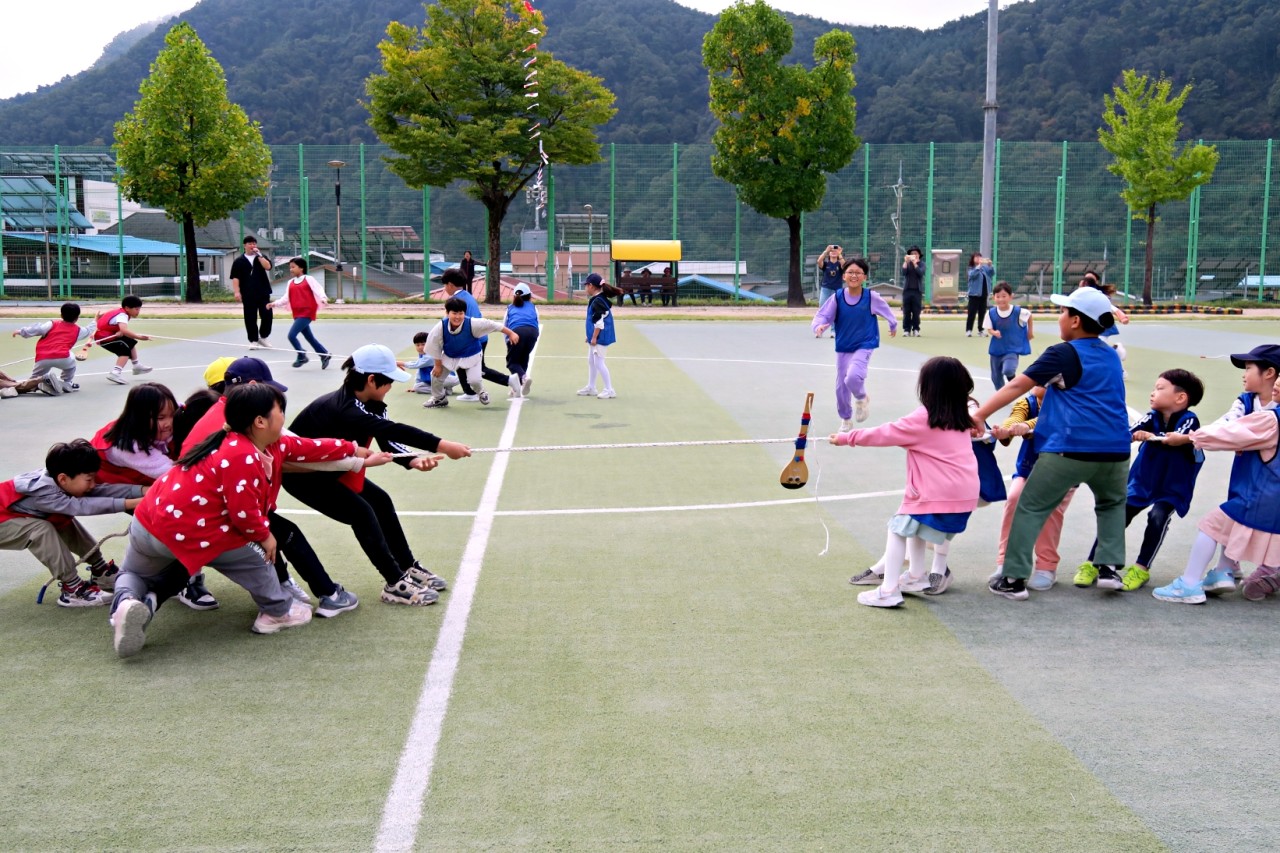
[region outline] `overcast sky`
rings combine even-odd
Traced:
[[[197,4],[192,0],[127,0],[118,3],[105,0],[49,0],[48,4],[27,0],[23,2],[5,2],[2,17],[5,37],[0,56],[0,99],[31,91],[77,73],[93,65],[111,38],[140,24],[176,14]],[[844,0],[770,0],[773,7],[836,22],[869,25],[899,25],[930,29],[960,17],[985,11],[990,0]],[[731,4],[730,0],[676,0],[684,5],[714,14]],[[269,4],[263,4],[263,12],[269,15]]]

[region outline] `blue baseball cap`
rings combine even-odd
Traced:
[[[287,392],[288,387],[274,380],[269,366],[262,360],[251,357],[240,357],[226,367],[224,379],[225,386],[229,388],[234,386],[250,384],[256,382],[267,384],[282,392]]]
[[[1261,345],[1254,348],[1249,352],[1242,354],[1231,354],[1230,359],[1233,365],[1243,370],[1249,362],[1273,367],[1280,373],[1280,345]]]

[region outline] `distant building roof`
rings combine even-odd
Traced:
[[[0,213],[3,219],[3,228],[30,231],[56,231],[58,227],[59,194],[53,184],[43,177],[37,176],[0,176]],[[85,230],[94,228],[92,223],[72,205],[66,211],[70,228]]]
[[[695,295],[700,291],[712,291],[717,295],[722,294],[733,296],[735,291],[733,286],[722,281],[699,275],[693,275],[678,279],[678,285],[682,293],[689,295]],[[775,302],[772,298],[740,287],[737,294],[740,298],[752,301],[769,302]]]
[[[120,237],[116,235],[71,235],[63,238],[62,243],[74,249],[114,256],[120,255]],[[179,256],[182,252],[182,247],[178,244],[126,236],[123,239],[123,256]],[[44,244],[46,234],[28,234],[5,232],[3,236],[6,241],[15,239]],[[222,251],[201,248],[196,251],[202,256],[222,256]],[[47,236],[51,244],[58,245],[57,234],[52,234]]]
[[[122,223],[102,229],[100,233],[115,235],[121,228],[126,235],[154,241],[171,242],[180,235],[180,224],[171,220],[162,212],[141,211],[125,218]],[[274,248],[272,241],[246,226],[242,233],[238,219],[224,218],[196,228],[196,242],[198,246],[228,250],[240,249],[243,236],[254,235],[262,249]]]

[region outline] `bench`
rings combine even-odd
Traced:
[[[617,297],[617,305],[622,307],[625,296],[629,295],[633,304],[643,303],[652,304],[652,294],[657,293],[661,295],[663,305],[669,304],[673,306],[677,304],[678,293],[677,278],[670,276],[626,276],[618,279],[615,286],[621,291]]]

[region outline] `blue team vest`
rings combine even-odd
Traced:
[[[1018,478],[1027,479],[1039,455],[1035,447],[1035,433],[1025,436],[1017,457],[1014,476]],[[1036,419],[1040,409],[1040,403],[1033,393],[1026,398],[1029,404],[1027,420]]]
[[[989,355],[1004,355],[1008,354],[1029,355],[1031,350],[1025,326],[1018,322],[1021,309],[1014,306],[1008,318],[1001,318],[996,308],[992,307],[989,312],[990,328],[1000,332],[1000,338],[992,337],[989,344]]]
[[[460,289],[454,295],[463,300],[467,305],[465,313],[467,317],[474,318],[482,318],[482,314],[479,305],[468,289]],[[487,335],[478,339],[482,345],[487,342]]]
[[[585,328],[587,341],[591,340],[594,332],[592,320],[593,307],[599,299],[604,309],[603,321],[604,327],[600,332],[597,341],[598,345],[607,346],[616,342],[616,338],[613,319],[608,300],[603,294],[598,294],[589,301],[587,307]]]
[[[1229,493],[1228,500],[1220,507],[1230,519],[1248,528],[1274,534],[1280,534],[1280,454],[1264,463],[1258,450],[1238,453],[1233,467],[1228,489]],[[1279,421],[1280,410],[1272,410]]]
[[[446,357],[458,359],[466,358],[478,354],[482,351],[482,341],[472,336],[471,323],[472,318],[468,316],[464,318],[461,328],[457,333],[452,333],[449,328],[449,322],[447,318],[441,321],[444,328],[443,345],[443,350]]]
[[[1203,451],[1187,447],[1172,447],[1157,443],[1143,442],[1130,469],[1127,492],[1127,503],[1136,507],[1147,507],[1159,501],[1170,503],[1181,518],[1188,512],[1195,482],[1204,460]],[[1190,411],[1184,411],[1171,426],[1167,433],[1175,433],[1183,423],[1196,416]],[[1153,434],[1166,435],[1159,414],[1152,411],[1154,425]]]
[[[977,467],[979,478],[979,500],[989,503],[1007,500],[1007,493],[1003,476],[999,468],[994,452],[995,442],[975,441],[972,444],[977,463]]]
[[[1079,357],[1082,367],[1082,376],[1076,385],[1066,391],[1052,386],[1047,387],[1036,430],[1036,450],[1041,453],[1104,453],[1129,454],[1131,434],[1129,430],[1121,361],[1116,351],[1096,337],[1068,341]]]
[[[513,304],[507,307],[504,325],[513,330],[523,326],[538,327],[539,323],[537,310],[531,301],[527,301],[521,306],[517,307]]]
[[[837,352],[851,353],[861,349],[874,349],[879,347],[879,328],[877,319],[871,310],[871,292],[865,289],[856,305],[849,305],[846,301],[846,292],[842,289],[835,294],[836,309],[833,323],[836,335],[835,348]]]

